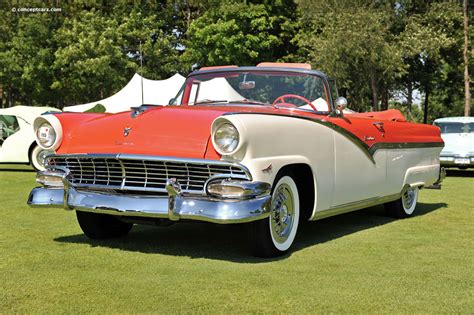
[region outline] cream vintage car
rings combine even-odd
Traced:
[[[440,161],[442,166],[449,167],[456,167],[462,169],[470,168],[474,167],[474,117],[449,117],[445,118],[435,119],[434,124],[440,128],[442,137],[445,143],[445,145],[440,155]]]
[[[168,106],[145,105],[117,114],[85,114],[67,113],[43,115],[34,122],[38,142],[44,149],[55,150],[55,154],[47,158],[47,170],[37,174],[37,181],[42,185],[31,192],[28,202],[31,206],[56,206],[75,211],[81,229],[89,238],[105,238],[122,236],[128,233],[134,224],[178,222],[182,220],[208,221],[218,224],[246,224],[249,229],[249,243],[255,255],[270,257],[286,254],[294,241],[301,220],[314,220],[383,203],[394,216],[407,217],[414,214],[420,189],[440,180],[439,154],[443,146],[438,127],[407,122],[399,111],[342,114],[346,103],[345,98],[338,98],[326,75],[305,64],[262,63],[255,67],[230,66],[203,68],[190,74],[178,95]]]
[[[34,119],[43,113],[51,111],[60,112],[59,110],[51,107],[13,106],[15,107],[0,109],[0,163],[29,163],[37,170],[44,170],[44,158],[49,151],[42,148],[36,143],[36,139],[33,127],[33,123]]]

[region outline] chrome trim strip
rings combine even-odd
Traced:
[[[332,207],[330,209],[321,211],[316,213],[310,220],[317,220],[344,213],[350,212],[361,209],[377,205],[396,200],[400,198],[403,192],[401,193],[395,194],[387,196],[371,198],[360,201],[353,202]]]
[[[311,121],[327,127],[339,133],[348,139],[361,149],[368,158],[375,164],[374,156],[377,150],[384,149],[409,149],[420,148],[443,147],[445,142],[399,142],[395,143],[381,142],[376,143],[370,147],[354,134],[346,129],[328,121],[307,117],[285,114],[263,113],[239,112],[229,112],[223,114],[223,116],[238,115],[264,115],[288,117],[293,118]]]

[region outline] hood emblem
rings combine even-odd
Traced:
[[[123,131],[123,136],[126,137],[128,136],[132,128],[130,127],[125,127]]]

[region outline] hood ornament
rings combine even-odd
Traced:
[[[128,136],[132,128],[130,127],[125,127],[123,131],[123,136],[126,137]]]

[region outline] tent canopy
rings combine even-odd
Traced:
[[[116,113],[130,110],[131,107],[138,106],[143,104],[162,105],[167,105],[170,99],[176,96],[178,92],[185,80],[183,76],[177,73],[168,79],[162,80],[150,80],[142,77],[136,73],[124,88],[115,94],[105,99],[85,104],[65,107],[63,111],[78,112],[84,112],[99,104],[103,105],[108,113]],[[143,103],[142,100],[142,94],[141,81],[143,78]]]

